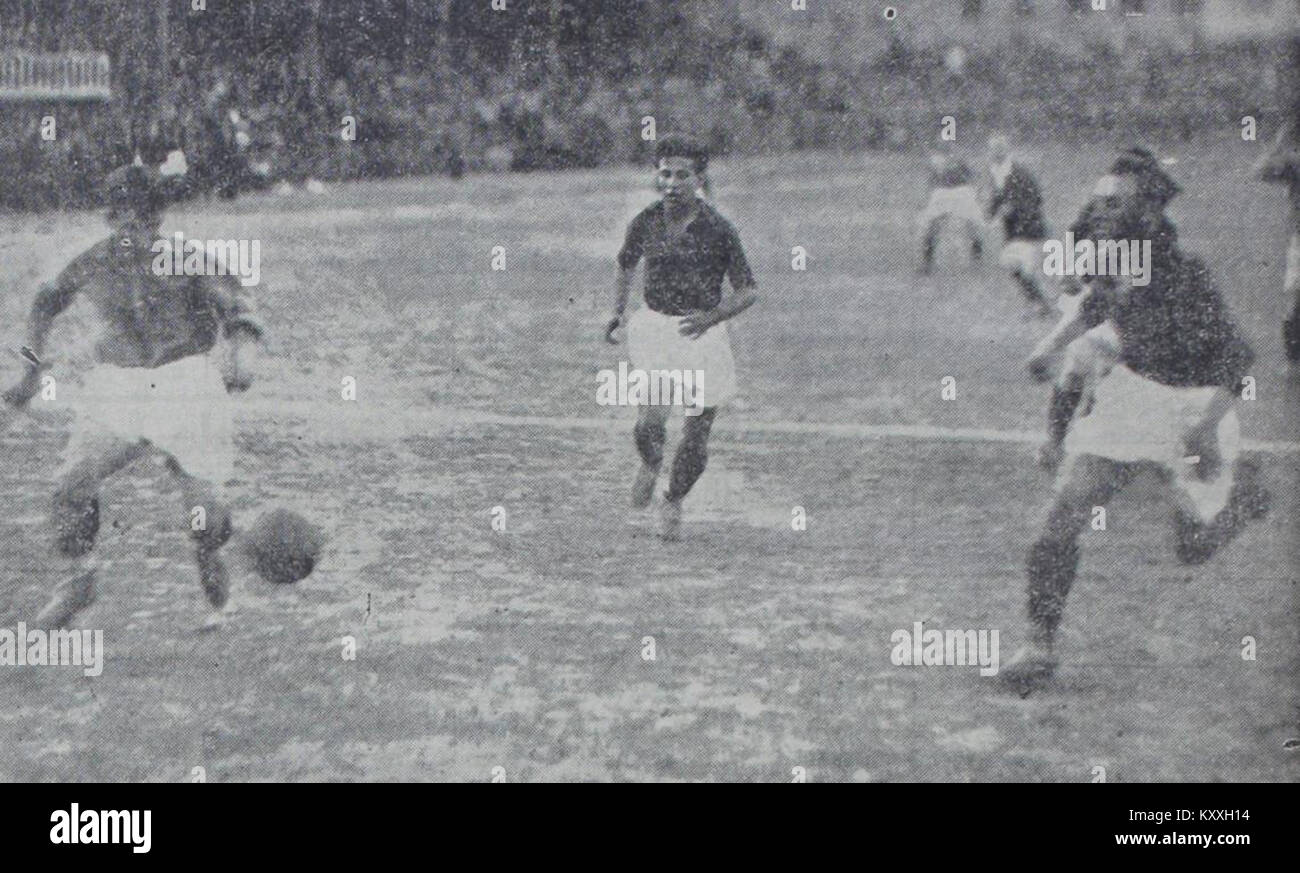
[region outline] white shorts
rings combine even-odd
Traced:
[[[998,262],[1002,267],[1029,277],[1040,276],[1043,272],[1042,268],[1044,255],[1041,242],[1021,239],[1014,239],[1006,242],[1000,252]]]
[[[1081,336],[1066,346],[1061,370],[1063,375],[1078,375],[1093,382],[1098,382],[1106,376],[1119,358],[1120,350],[1120,343],[1118,335],[1110,321],[1106,321],[1088,330]]]
[[[975,190],[970,184],[961,186],[937,188],[933,189],[926,205],[918,216],[917,223],[924,230],[934,220],[950,216],[966,222],[970,222],[982,228],[984,223],[983,212],[978,202]]]
[[[1176,499],[1182,507],[1193,512],[1208,523],[1227,504],[1233,480],[1234,464],[1240,453],[1240,425],[1235,411],[1229,411],[1218,425],[1218,446],[1222,462],[1217,477],[1203,482],[1197,475],[1196,465],[1185,460],[1184,434],[1198,421],[1218,389],[1214,387],[1181,388],[1166,386],[1140,376],[1118,363],[1096,389],[1095,404],[1091,414],[1078,420],[1064,442],[1067,459],[1057,485],[1067,483],[1075,457],[1086,454],[1124,462],[1148,461],[1161,465],[1170,473]]]
[[[109,437],[133,443],[143,440],[173,459],[188,474],[220,486],[233,476],[233,422],[229,400],[219,366],[213,356],[191,356],[154,369],[100,364],[86,374],[82,385],[60,385],[59,396],[76,414],[72,437],[66,451],[69,463],[75,463]]]
[[[1286,259],[1286,269],[1284,281],[1284,291],[1295,294],[1300,294],[1300,231],[1292,235],[1288,248]]]
[[[679,334],[681,316],[669,316],[643,307],[632,314],[627,329],[628,351],[632,366],[638,370],[666,372],[692,370],[696,375],[696,403],[706,408],[722,406],[736,394],[735,367],[726,323],[716,325],[694,340]]]

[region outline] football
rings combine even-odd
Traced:
[[[300,515],[288,509],[278,508],[265,513],[254,522],[243,541],[243,548],[257,573],[267,581],[276,584],[292,584],[304,579],[313,571],[324,543],[322,532]]]

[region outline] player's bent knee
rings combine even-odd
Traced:
[[[637,449],[644,463],[653,467],[658,467],[662,462],[664,445],[666,437],[666,426],[664,422],[656,420],[637,421],[634,430],[634,435]]]

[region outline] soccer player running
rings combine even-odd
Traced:
[[[1096,385],[1107,375],[1119,356],[1119,337],[1108,319],[1066,345],[1057,377],[1054,381],[1048,412],[1047,435],[1037,452],[1038,465],[1054,473],[1064,456],[1064,440],[1078,409],[1088,412]],[[1157,235],[1173,244],[1176,240],[1176,229],[1163,210],[1181,189],[1165,172],[1156,156],[1142,147],[1132,147],[1121,152],[1099,184],[1103,190],[1095,190],[1070,228],[1075,240],[1100,238],[1093,228],[1093,210],[1104,211],[1110,175],[1133,175],[1142,207],[1160,226]],[[1084,286],[1091,277],[1072,277],[1065,278],[1057,306],[1063,314],[1054,329],[1041,340],[1031,359],[1045,362],[1050,355],[1044,350],[1060,347],[1057,337],[1073,323],[1084,298]],[[1037,378],[1046,378],[1046,373],[1037,373]]]
[[[1293,298],[1292,309],[1283,324],[1283,343],[1288,360],[1300,364],[1300,129],[1295,121],[1290,121],[1280,131],[1270,152],[1263,157],[1254,169],[1257,179],[1287,185],[1290,203],[1291,235],[1285,261],[1284,293]]]
[[[933,269],[937,246],[944,223],[951,217],[962,223],[966,235],[970,242],[972,263],[982,261],[984,217],[973,185],[974,175],[966,161],[948,151],[935,152],[930,159],[930,194],[925,207],[918,215],[917,222],[922,240],[922,260],[920,271],[922,275],[929,275]]]
[[[1095,277],[1072,323],[1058,335],[1057,349],[1110,318],[1120,339],[1120,360],[1097,388],[1093,412],[1077,422],[1065,441],[1066,457],[1046,521],[1028,553],[1028,644],[999,672],[1003,681],[1022,693],[1049,680],[1057,667],[1056,634],[1080,558],[1078,538],[1096,506],[1103,506],[1144,468],[1155,468],[1169,485],[1174,509],[1176,554],[1184,564],[1203,563],[1241,531],[1247,521],[1267,513],[1270,495],[1256,483],[1254,467],[1238,461],[1239,425],[1234,406],[1254,354],[1235,326],[1203,262],[1180,251],[1167,232],[1168,221],[1144,204],[1136,175],[1108,176],[1092,215],[1093,231],[1108,240],[1151,240],[1150,285],[1135,288],[1128,277]],[[1045,362],[1037,356],[1029,361],[1031,372],[1044,373]]]
[[[1004,233],[1004,244],[999,256],[999,265],[1009,270],[1028,301],[1044,316],[1050,315],[1053,309],[1042,288],[1039,277],[1042,273],[1042,240],[1047,236],[1040,187],[1033,175],[1024,165],[1014,160],[1006,137],[1000,134],[990,137],[988,144],[989,169],[993,184],[988,210],[989,220],[1001,217]]]
[[[687,398],[681,385],[673,392],[688,409],[683,434],[676,453],[662,507],[660,536],[669,541],[680,538],[681,503],[706,468],[708,438],[719,407],[736,394],[736,379],[726,322],[756,303],[755,283],[735,228],[701,196],[707,179],[708,151],[701,144],[684,136],[666,136],[657,142],[655,184],[662,197],[631,221],[618,260],[614,313],[605,332],[606,342],[618,344],[616,333],[624,325],[631,366],[648,374],[693,371],[697,376],[695,397]],[[661,397],[657,406],[646,396],[639,407],[633,436],[642,464],[633,486],[632,505],[638,509],[650,505],[663,458],[667,422],[673,403]],[[644,306],[627,319],[625,311],[638,264],[645,258]],[[730,291],[723,292],[723,278],[730,279]]]
[[[10,406],[23,407],[40,391],[46,340],[56,317],[80,297],[92,307],[99,328],[94,363],[79,391],[69,382],[57,389],[77,414],[53,502],[52,527],[64,577],[32,624],[47,629],[65,627],[92,602],[99,564],[92,553],[100,523],[99,489],[104,480],[145,456],[160,456],[179,484],[186,510],[175,518],[195,541],[199,578],[209,604],[219,611],[229,602],[228,573],[218,552],[233,533],[230,512],[216,492],[233,471],[232,425],[227,392],[248,389],[255,343],[262,335],[251,295],[235,276],[158,276],[153,269],[163,209],[180,191],[184,157],[175,151],[160,168],[139,163],[115,170],[108,178],[110,236],[76,258],[52,281],[39,289],[31,310],[27,340],[29,357],[26,377],[3,397]],[[219,362],[213,351],[223,331],[229,345],[225,362]],[[219,625],[225,613],[217,612],[206,624]]]

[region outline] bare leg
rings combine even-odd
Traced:
[[[228,573],[218,551],[233,535],[233,525],[228,507],[217,495],[212,485],[204,480],[186,474],[174,460],[169,460],[169,467],[179,480],[185,507],[185,522],[196,545],[196,559],[202,586],[208,601],[214,608],[219,609],[226,605],[229,595]],[[196,511],[200,507],[203,512],[202,526],[196,528]]]
[[[1226,506],[1208,523],[1202,521],[1190,507],[1182,506],[1175,499],[1173,511],[1176,554],[1182,563],[1196,565],[1204,563],[1242,532],[1249,521],[1264,518],[1271,509],[1271,493],[1258,482],[1259,468],[1253,460],[1242,459],[1236,462],[1232,489]]]
[[[1068,482],[1059,491],[1038,538],[1030,548],[1027,559],[1027,602],[1029,647],[1002,670],[1003,681],[1025,691],[1050,677],[1055,669],[1054,641],[1066,600],[1076,574],[1079,560],[1078,537],[1089,520],[1094,506],[1103,506],[1132,479],[1138,467],[1091,455],[1082,455],[1075,460]]]
[[[1036,307],[1040,315],[1047,316],[1051,314],[1052,308],[1036,278],[1026,274],[1018,269],[1013,272],[1013,276],[1027,300]]]
[[[64,578],[56,587],[50,600],[36,617],[34,625],[46,629],[65,628],[76,615],[93,601],[97,564],[91,554],[99,527],[99,490],[103,481],[150,451],[148,444],[107,437],[94,442],[84,458],[74,463],[64,474],[53,498],[52,523],[56,533],[55,553],[67,563],[60,571]]]
[[[922,256],[921,273],[928,275],[932,271],[938,243],[945,216],[940,215],[930,221],[925,230],[922,242]]]
[[[674,459],[668,491],[665,495],[661,531],[661,537],[670,541],[678,539],[680,534],[681,502],[707,467],[707,443],[718,408],[704,408],[697,416],[687,417],[682,438]]]
[[[670,405],[657,406],[646,405],[638,407],[638,416],[634,431],[635,441],[642,463],[633,487],[632,504],[636,509],[649,505],[661,466],[666,435],[666,425],[671,409]]]
[[[983,230],[979,225],[972,221],[965,221],[967,233],[970,243],[971,257],[972,263],[978,263],[982,262],[983,256]]]

